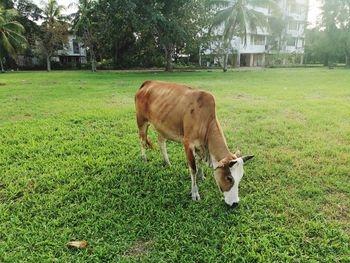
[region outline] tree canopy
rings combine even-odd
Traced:
[[[76,5],[76,12],[68,16],[63,15],[64,7],[59,5],[56,0],[44,0],[45,6],[38,6],[30,0],[2,0],[2,10],[16,10],[11,19],[2,20],[1,26],[16,27],[16,34],[22,36],[20,45],[16,44],[20,37],[16,41],[12,40],[11,47],[3,39],[2,56],[2,62],[10,59],[20,52],[27,56],[35,57],[40,53],[46,57],[47,69],[50,70],[52,57],[57,56],[57,51],[63,48],[67,42],[69,34],[76,35],[87,52],[92,71],[96,71],[97,65],[102,68],[158,67],[164,66],[166,70],[171,71],[175,63],[180,63],[185,56],[187,63],[198,63],[204,50],[218,43],[219,54],[224,70],[227,69],[228,54],[236,53],[236,65],[240,65],[240,58],[238,45],[232,45],[234,39],[240,39],[244,46],[247,42],[247,35],[258,32],[258,28],[268,31],[269,37],[267,42],[269,49],[279,52],[284,52],[286,43],[290,37],[286,29],[293,18],[280,12],[276,0],[77,0]],[[326,64],[338,61],[339,56],[350,67],[350,0],[336,0],[332,1],[322,0],[322,19],[317,28],[307,32],[306,39],[306,57],[313,61],[321,61]],[[255,7],[268,7],[269,12],[268,16]],[[23,36],[28,42],[27,48],[20,51],[19,46],[23,46]],[[4,55],[9,58],[4,60]]]
[[[18,22],[13,20],[17,14],[16,10],[12,9],[5,9],[0,6],[0,59],[1,71],[4,72],[3,60],[6,56],[14,58],[18,50],[23,49],[26,42],[26,40],[23,34],[24,32],[24,27]]]

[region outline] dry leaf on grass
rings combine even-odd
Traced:
[[[84,248],[88,246],[88,242],[86,241],[71,241],[73,242],[69,242],[65,245],[69,247]]]
[[[134,245],[123,255],[126,256],[141,256],[145,254],[149,253],[149,252],[151,248],[151,244],[152,246],[153,242],[152,240],[147,241],[139,240],[134,243]]]

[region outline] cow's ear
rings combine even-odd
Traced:
[[[238,150],[235,152],[235,156],[238,158],[242,157],[241,156],[241,154],[240,150]]]
[[[228,163],[228,159],[227,158],[223,158],[225,159],[220,160],[218,164],[218,167],[221,168],[225,167]]]

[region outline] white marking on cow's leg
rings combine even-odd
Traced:
[[[147,135],[148,123],[145,122],[139,129],[140,140],[141,148],[141,157],[143,161],[147,161],[146,153],[147,141]]]
[[[158,135],[158,139],[161,151],[163,158],[164,161],[167,166],[171,166],[167,152],[166,145],[166,141],[159,133]]]
[[[192,188],[191,187],[192,200],[197,201],[195,200],[200,200],[200,198],[198,188],[196,182],[196,165],[195,160],[194,149],[189,146],[188,142],[185,141],[184,143],[186,155],[188,163],[189,171],[191,176]]]
[[[205,180],[205,177],[203,173],[202,166],[202,161],[201,159],[197,159],[196,161],[197,167],[197,172],[199,179],[204,180]]]
[[[192,199],[193,201],[197,201],[200,200],[199,190],[197,185],[196,182],[196,176],[195,171],[194,173],[190,167],[191,178],[192,184],[191,195],[192,193]]]
[[[208,154],[207,165],[211,168],[213,168],[213,163],[211,155]]]
[[[147,161],[146,153],[145,149],[146,145],[146,142],[145,141],[141,139],[140,143],[141,145],[141,157],[143,161]]]

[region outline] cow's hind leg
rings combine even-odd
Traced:
[[[149,125],[148,121],[140,116],[137,116],[137,122],[139,130],[139,134],[141,146],[141,154],[142,160],[147,161],[146,152],[146,147],[153,148],[152,143],[148,140],[147,135],[147,133]]]
[[[164,162],[166,166],[171,166],[167,152],[166,145],[166,140],[162,135],[158,134],[158,139],[160,147]]]
[[[192,200],[196,201],[201,199],[200,198],[198,187],[196,181],[196,169],[195,158],[192,149],[188,146],[190,145],[186,143],[184,144],[185,148],[186,158],[187,158],[189,169],[191,176],[192,186],[191,190]]]
[[[197,171],[198,169],[198,177],[202,180],[206,179],[205,178],[204,174],[203,176],[202,166],[202,162],[201,160],[197,160],[197,164],[198,168]]]

